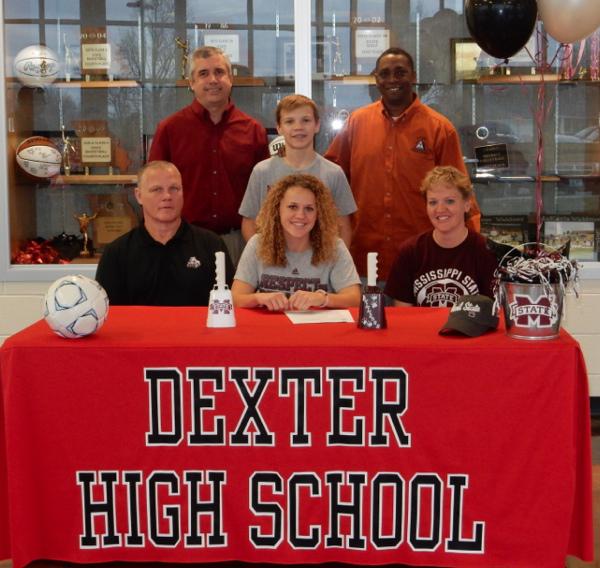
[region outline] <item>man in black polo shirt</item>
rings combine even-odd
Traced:
[[[215,281],[215,252],[224,250],[226,261],[226,279],[230,285],[233,274],[233,267],[224,243],[219,236],[208,230],[189,224],[181,218],[183,203],[183,192],[181,174],[172,163],[164,161],[152,161],[142,167],[138,173],[138,185],[135,189],[135,196],[142,209],[144,217],[144,223],[118,238],[106,247],[98,265],[96,280],[106,289],[111,305],[163,305],[168,306],[207,305],[210,293]]]

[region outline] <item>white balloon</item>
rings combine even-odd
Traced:
[[[572,43],[584,39],[600,27],[600,0],[537,0],[538,10],[541,19],[548,34],[561,43]]]

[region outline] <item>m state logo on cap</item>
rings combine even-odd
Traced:
[[[517,325],[527,327],[536,327],[541,328],[554,326],[558,319],[558,305],[546,296],[542,296],[536,300],[532,299],[529,295],[519,295],[515,294],[514,301],[509,305],[510,317]]]

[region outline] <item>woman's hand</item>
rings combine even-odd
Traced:
[[[291,295],[289,299],[289,309],[300,311],[307,310],[312,307],[323,307],[327,299],[327,295],[320,292],[313,292],[301,290],[298,290]]]
[[[281,311],[291,309],[290,302],[283,292],[260,292],[255,294],[255,297],[258,305],[266,307],[269,311]]]

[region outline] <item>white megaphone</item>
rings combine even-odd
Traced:
[[[232,295],[231,291],[225,282],[225,253],[220,251],[215,253],[216,261],[216,281],[214,286],[210,293],[207,317],[207,327],[220,328],[235,327],[236,325]]]

